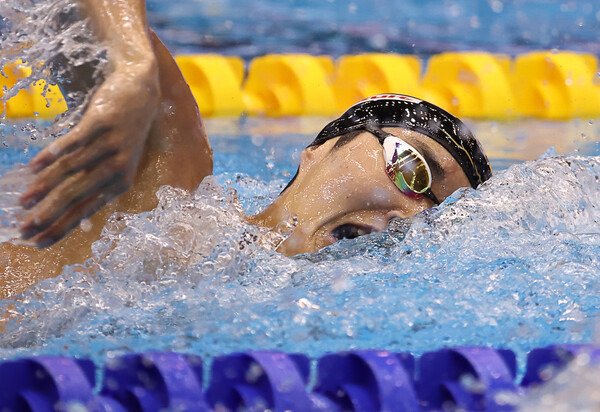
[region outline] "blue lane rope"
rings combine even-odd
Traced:
[[[514,399],[553,377],[578,354],[586,353],[592,363],[600,363],[600,345],[552,345],[529,352],[524,376],[520,384],[516,383],[516,355],[509,350],[480,347],[454,347],[426,353],[417,359],[410,354],[371,350],[352,351],[326,355],[317,360],[315,384],[309,389],[310,359],[302,354],[289,354],[271,351],[250,351],[217,357],[212,361],[209,385],[203,385],[203,360],[198,356],[168,352],[156,352],[124,355],[107,361],[103,366],[103,383],[96,389],[96,366],[89,360],[55,356],[40,356],[0,362],[0,412],[95,411],[99,412],[210,411],[405,411],[424,412],[444,410],[491,411],[512,411],[516,407],[502,400]]]

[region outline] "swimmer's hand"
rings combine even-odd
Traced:
[[[24,218],[21,229],[22,237],[40,247],[50,246],[61,239],[84,219],[92,215],[112,199],[129,189],[133,183],[148,134],[160,100],[158,70],[154,59],[151,58],[125,65],[116,68],[95,93],[79,124],[69,132],[52,143],[35,157],[29,164],[37,176],[21,198],[21,203],[28,211]]]

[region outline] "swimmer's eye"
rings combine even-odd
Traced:
[[[359,236],[365,235],[373,232],[372,228],[366,226],[362,226],[354,224],[346,223],[348,224],[343,224],[333,229],[331,233],[333,237],[337,240],[346,239],[351,239],[355,238]]]

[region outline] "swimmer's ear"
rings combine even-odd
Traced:
[[[302,166],[312,162],[314,160],[315,156],[315,148],[309,147],[304,149],[303,149],[300,156],[300,166]]]
[[[326,156],[330,153],[333,141],[319,146],[310,146],[302,150],[300,157],[300,166],[306,165],[312,163],[317,160]]]

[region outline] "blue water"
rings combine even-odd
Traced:
[[[496,175],[479,190],[461,190],[441,206],[405,222],[396,222],[388,231],[337,244],[315,254],[287,258],[273,251],[278,236],[245,224],[239,213],[256,213],[274,199],[296,170],[300,151],[328,119],[245,119],[224,121],[217,119],[206,122],[215,152],[215,176],[207,179],[193,195],[164,187],[158,194],[161,206],[151,212],[114,218],[94,247],[94,257],[80,266],[66,267],[60,277],[43,281],[18,297],[0,302],[0,312],[9,309],[16,317],[0,337],[0,358],[46,353],[88,356],[101,361],[115,353],[150,349],[186,351],[207,356],[246,349],[276,349],[318,356],[326,352],[355,348],[381,348],[418,353],[451,345],[488,345],[515,349],[521,358],[531,348],[557,342],[594,342],[600,314],[600,222],[597,209],[600,205],[600,132],[595,118],[556,123],[526,120],[511,122],[468,122],[490,155]],[[480,48],[511,53],[532,49],[553,47],[597,51],[598,4],[590,2],[500,2],[448,1],[436,8],[429,2],[384,2],[380,1],[328,2],[247,2],[244,7],[224,1],[149,2],[152,23],[175,51],[213,51],[250,56],[267,52],[302,51],[336,54],[373,50],[410,51],[425,55],[442,50]],[[10,128],[1,131],[8,147],[0,148],[0,167],[28,160],[39,143],[11,136]]]
[[[600,5],[597,1],[585,0],[566,1],[560,0],[404,0],[400,1],[370,0],[343,1],[339,0],[252,0],[241,3],[234,0],[185,0],[174,2],[150,0],[148,4],[151,23],[173,51],[180,53],[211,52],[238,55],[248,58],[267,53],[304,52],[336,56],[374,51],[416,54],[426,56],[448,50],[482,50],[511,54],[540,49],[560,49],[584,51],[599,54],[598,34],[600,30]]]
[[[597,152],[577,157],[580,147],[571,147],[569,155],[530,161],[506,158],[491,158],[497,175],[479,191],[462,190],[440,207],[410,220],[411,228],[406,234],[399,223],[389,231],[339,243],[316,254],[287,258],[271,250],[269,233],[243,223],[229,187],[235,188],[242,207],[248,214],[259,211],[275,198],[297,167],[300,151],[314,135],[307,133],[282,132],[274,136],[264,132],[270,129],[298,129],[293,120],[251,120],[240,122],[208,121],[215,151],[215,177],[207,179],[194,196],[165,188],[159,195],[162,203],[156,210],[112,222],[94,248],[94,258],[79,267],[66,268],[60,278],[45,280],[7,305],[15,304],[19,317],[0,338],[0,356],[6,358],[34,353],[59,353],[104,359],[107,354],[136,350],[155,349],[189,351],[207,356],[239,350],[264,348],[303,352],[316,356],[326,352],[354,348],[382,348],[420,352],[449,345],[482,344],[515,349],[521,358],[531,348],[557,342],[589,342],[600,314],[597,292],[600,282],[600,224],[598,220],[600,159]],[[546,122],[518,124],[471,123],[475,131],[484,136],[504,135],[504,141],[520,143],[511,133],[549,126]],[[597,133],[596,124],[584,123],[575,128]],[[483,144],[493,148],[498,139],[485,140]],[[325,120],[316,120],[306,127],[311,130]],[[19,151],[2,151],[9,158]],[[549,125],[558,130],[566,125]]]

